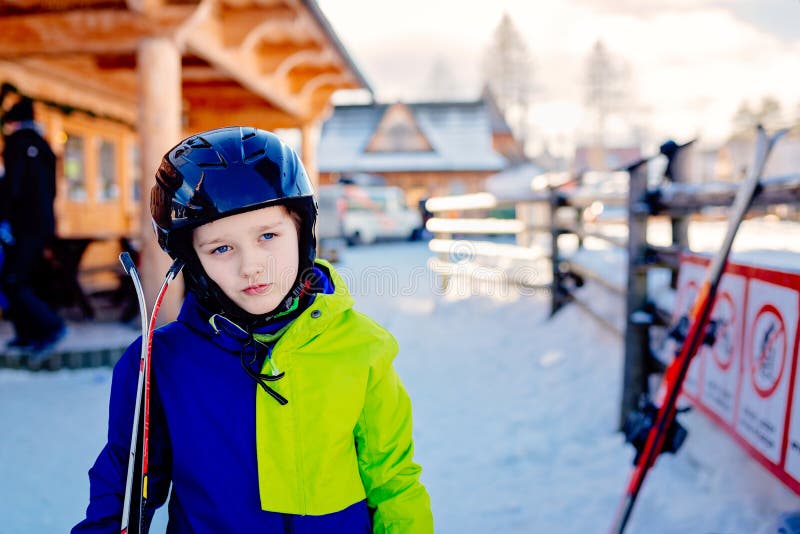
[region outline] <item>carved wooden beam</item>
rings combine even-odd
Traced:
[[[284,63],[289,62],[292,58],[301,54],[321,54],[324,50],[322,46],[315,44],[307,45],[290,43],[278,44],[274,44],[261,42],[252,50],[252,54],[261,74],[279,76],[283,74],[276,74],[278,70]]]
[[[302,101],[306,101],[311,98],[314,92],[323,87],[334,87],[338,89],[345,88],[353,88],[358,87],[348,74],[338,73],[326,73],[314,77],[308,80],[302,88],[298,97]]]
[[[163,34],[180,26],[193,12],[195,5],[165,5],[150,16],[134,11],[110,8],[74,9],[70,11],[44,12],[0,17],[0,58],[17,58],[27,56],[69,55],[78,53],[91,54],[126,53],[135,51],[138,40],[143,37]]]
[[[190,104],[190,109],[209,108],[224,111],[262,106],[268,107],[269,103],[260,96],[246,89],[230,79],[213,82],[210,81],[198,82],[184,80],[183,86],[183,99]]]
[[[187,120],[186,124],[187,134],[220,127],[234,125],[242,125],[253,126],[265,129],[286,128],[298,128],[303,124],[299,119],[282,111],[261,103],[259,106],[221,111],[206,107],[190,110],[186,115]]]
[[[335,66],[330,65],[320,68],[314,68],[300,67],[296,68],[286,77],[290,91],[295,94],[300,94],[306,86],[315,80],[323,78],[323,83],[332,84],[325,81],[325,76],[329,76],[328,79],[340,82],[346,82],[345,77],[340,69]]]
[[[292,70],[298,67],[304,66],[322,68],[333,67],[339,65],[338,59],[335,53],[329,49],[325,49],[321,50],[314,48],[312,49],[303,49],[287,56],[278,65],[274,70],[273,75],[277,77],[287,77]]]
[[[19,88],[24,88],[25,94],[42,100],[55,102],[115,118],[129,124],[135,124],[137,115],[136,96],[115,91],[98,80],[63,69],[58,66],[44,60],[35,60],[10,62],[0,60],[0,72],[4,80]]]
[[[152,14],[161,9],[164,4],[164,0],[125,0],[130,10],[146,14]]]
[[[220,27],[224,46],[229,48],[250,47],[254,41],[266,36],[277,35],[282,37],[300,28],[297,23],[299,16],[295,10],[283,4],[279,4],[269,7],[255,7],[240,9],[223,9],[219,15]],[[245,45],[246,41],[251,44]]]

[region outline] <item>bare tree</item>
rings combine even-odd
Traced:
[[[732,118],[734,134],[751,133],[759,123],[768,129],[774,129],[780,126],[783,121],[783,113],[780,101],[771,96],[764,96],[761,101],[760,108],[753,110],[747,101],[743,101]]]
[[[524,146],[528,125],[528,115],[534,92],[534,70],[533,61],[525,41],[506,11],[494,32],[492,40],[484,51],[483,66],[482,70],[485,83],[492,91],[498,106]]]
[[[585,78],[586,86],[585,102],[588,108],[594,113],[595,125],[594,131],[597,144],[602,145],[605,134],[606,124],[610,115],[621,110],[625,102],[629,96],[630,72],[629,68],[624,60],[612,54],[601,40],[597,40],[594,45],[588,57],[586,64]]]
[[[765,96],[761,102],[761,107],[757,115],[758,122],[768,129],[775,129],[779,127],[783,121],[783,111],[779,100],[771,96]]]
[[[751,109],[749,104],[744,100],[739,106],[732,119],[734,132],[738,133],[751,130],[757,122],[756,113]]]

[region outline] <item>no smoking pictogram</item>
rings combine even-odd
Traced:
[[[734,346],[733,329],[733,325],[736,319],[736,312],[733,299],[729,292],[723,290],[717,299],[714,308],[714,320],[717,324],[714,343],[712,347],[712,353],[715,363],[724,371],[729,369],[733,361]]]
[[[752,384],[758,395],[764,398],[769,397],[777,388],[780,383],[785,366],[787,347],[787,335],[785,326],[782,316],[776,307],[770,304],[765,304],[759,310],[755,317],[750,338],[750,372]]]

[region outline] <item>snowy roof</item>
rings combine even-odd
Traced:
[[[393,105],[383,104],[337,106],[331,118],[323,124],[318,155],[318,167],[321,172],[379,172],[402,171],[496,171],[506,167],[506,160],[492,148],[492,130],[490,115],[482,100],[471,102],[421,103],[405,104],[413,117],[415,125],[432,147],[431,151],[376,152],[366,150],[378,127],[384,114]]]
[[[485,183],[486,190],[498,197],[519,195],[531,192],[533,180],[536,176],[541,175],[544,171],[541,167],[531,162],[526,162],[506,169],[498,173],[486,178]]]

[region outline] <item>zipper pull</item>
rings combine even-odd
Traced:
[[[269,345],[266,357],[270,372],[271,376],[275,379],[281,378],[284,374],[279,369],[277,365],[273,359],[272,356],[273,345]]]

